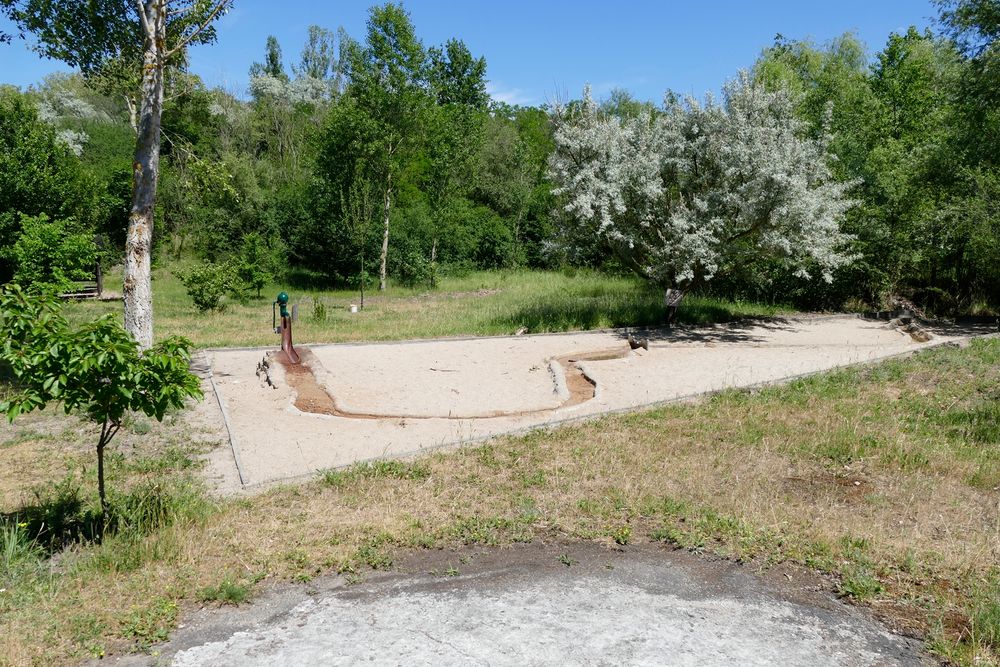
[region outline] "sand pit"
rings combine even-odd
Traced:
[[[434,340],[393,343],[300,346],[303,365],[287,367],[272,358],[269,371],[276,387],[267,386],[254,372],[268,350],[207,350],[212,376],[208,400],[198,409],[224,414],[233,447],[212,454],[208,470],[222,492],[266,485],[373,458],[404,455],[529,428],[681,399],[724,388],[749,386],[905,353],[968,336],[968,331],[939,330],[930,342],[916,342],[911,336],[881,324],[844,315],[642,333],[649,338],[649,349],[630,350],[624,330],[532,336]]]

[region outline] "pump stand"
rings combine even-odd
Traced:
[[[300,358],[293,346],[292,337],[291,318],[288,316],[281,316],[281,348],[284,352],[290,363],[295,364],[300,364]]]
[[[272,305],[272,326],[274,326],[276,317],[276,308],[280,308],[280,327],[276,327],[273,331],[281,335],[281,349],[285,354],[288,361],[293,364],[300,364],[300,358],[293,346],[292,339],[291,325],[293,319],[287,309],[289,298],[288,293],[282,292],[278,294],[276,301]]]

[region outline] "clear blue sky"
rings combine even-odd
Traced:
[[[699,95],[718,88],[741,68],[750,66],[763,48],[772,43],[775,34],[824,42],[846,31],[853,31],[875,52],[883,46],[889,32],[931,26],[936,13],[929,0],[693,0],[492,0],[408,0],[405,5],[425,46],[439,44],[452,37],[463,39],[474,54],[486,56],[491,93],[499,99],[518,104],[538,104],[555,99],[578,97],[585,83],[591,83],[598,98],[617,86],[631,91],[638,98],[659,101],[666,89]],[[354,38],[363,38],[368,7],[373,3],[362,0],[236,0],[234,9],[220,22],[218,44],[192,48],[191,67],[210,86],[221,86],[236,94],[245,95],[248,68],[253,61],[262,59],[266,36],[274,34],[282,46],[286,67],[297,58],[310,23],[335,30],[342,25]],[[12,45],[0,45],[0,82],[24,87],[37,82],[48,72],[68,69],[60,63],[40,59],[17,39]],[[10,26],[0,19],[0,29]]]

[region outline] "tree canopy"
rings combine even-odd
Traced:
[[[849,238],[840,231],[839,222],[853,202],[845,195],[850,183],[836,182],[828,168],[825,142],[806,137],[805,124],[795,117],[793,97],[784,90],[770,90],[755,84],[745,72],[725,86],[723,103],[669,100],[661,112],[622,119],[602,113],[586,90],[582,106],[560,113],[551,163],[551,175],[577,235],[597,235],[634,271],[663,286],[690,288],[752,260],[758,252],[780,257],[805,278],[814,270],[832,281],[832,271],[850,259],[843,249]]]

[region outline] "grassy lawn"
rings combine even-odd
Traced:
[[[366,293],[364,312],[350,314],[348,305],[360,303],[357,291],[318,291],[293,289],[287,285],[272,285],[263,290],[261,299],[252,298],[245,304],[228,300],[223,312],[199,314],[174,273],[175,266],[154,271],[155,334],[159,338],[174,334],[184,334],[199,347],[278,345],[278,337],[271,332],[272,302],[279,291],[288,290],[293,304],[298,304],[299,320],[294,327],[295,341],[305,343],[406,339],[444,336],[512,334],[523,327],[532,333],[661,324],[663,316],[662,293],[631,277],[612,277],[590,271],[558,272],[524,271],[473,272],[463,277],[444,277],[439,287],[432,291],[392,287],[384,294]],[[678,314],[681,322],[704,323],[773,315],[790,310],[782,307],[689,297]],[[80,321],[105,312],[120,312],[119,302],[81,302],[67,308],[69,316]],[[121,289],[114,279],[108,279],[109,289]],[[317,302],[326,314],[317,313]]]
[[[401,553],[469,544],[497,545],[555,537],[599,541],[615,549],[646,542],[725,555],[758,569],[789,561],[831,575],[830,586],[841,595],[869,607],[896,627],[923,634],[930,649],[946,659],[969,665],[997,664],[1000,647],[1000,340],[976,341],[969,349],[938,348],[905,360],[834,372],[760,392],[726,392],[702,402],[625,415],[400,462],[395,460],[326,473],[313,482],[239,499],[209,499],[197,478],[197,454],[207,447],[197,427],[175,418],[164,424],[130,423],[111,459],[117,532],[98,545],[87,540],[95,511],[92,433],[63,417],[41,413],[0,431],[0,453],[9,470],[0,489],[0,663],[46,665],[148,647],[167,636],[189,607],[200,604],[240,604],[268,581],[299,581],[334,572],[356,582],[374,569],[390,568]]]

